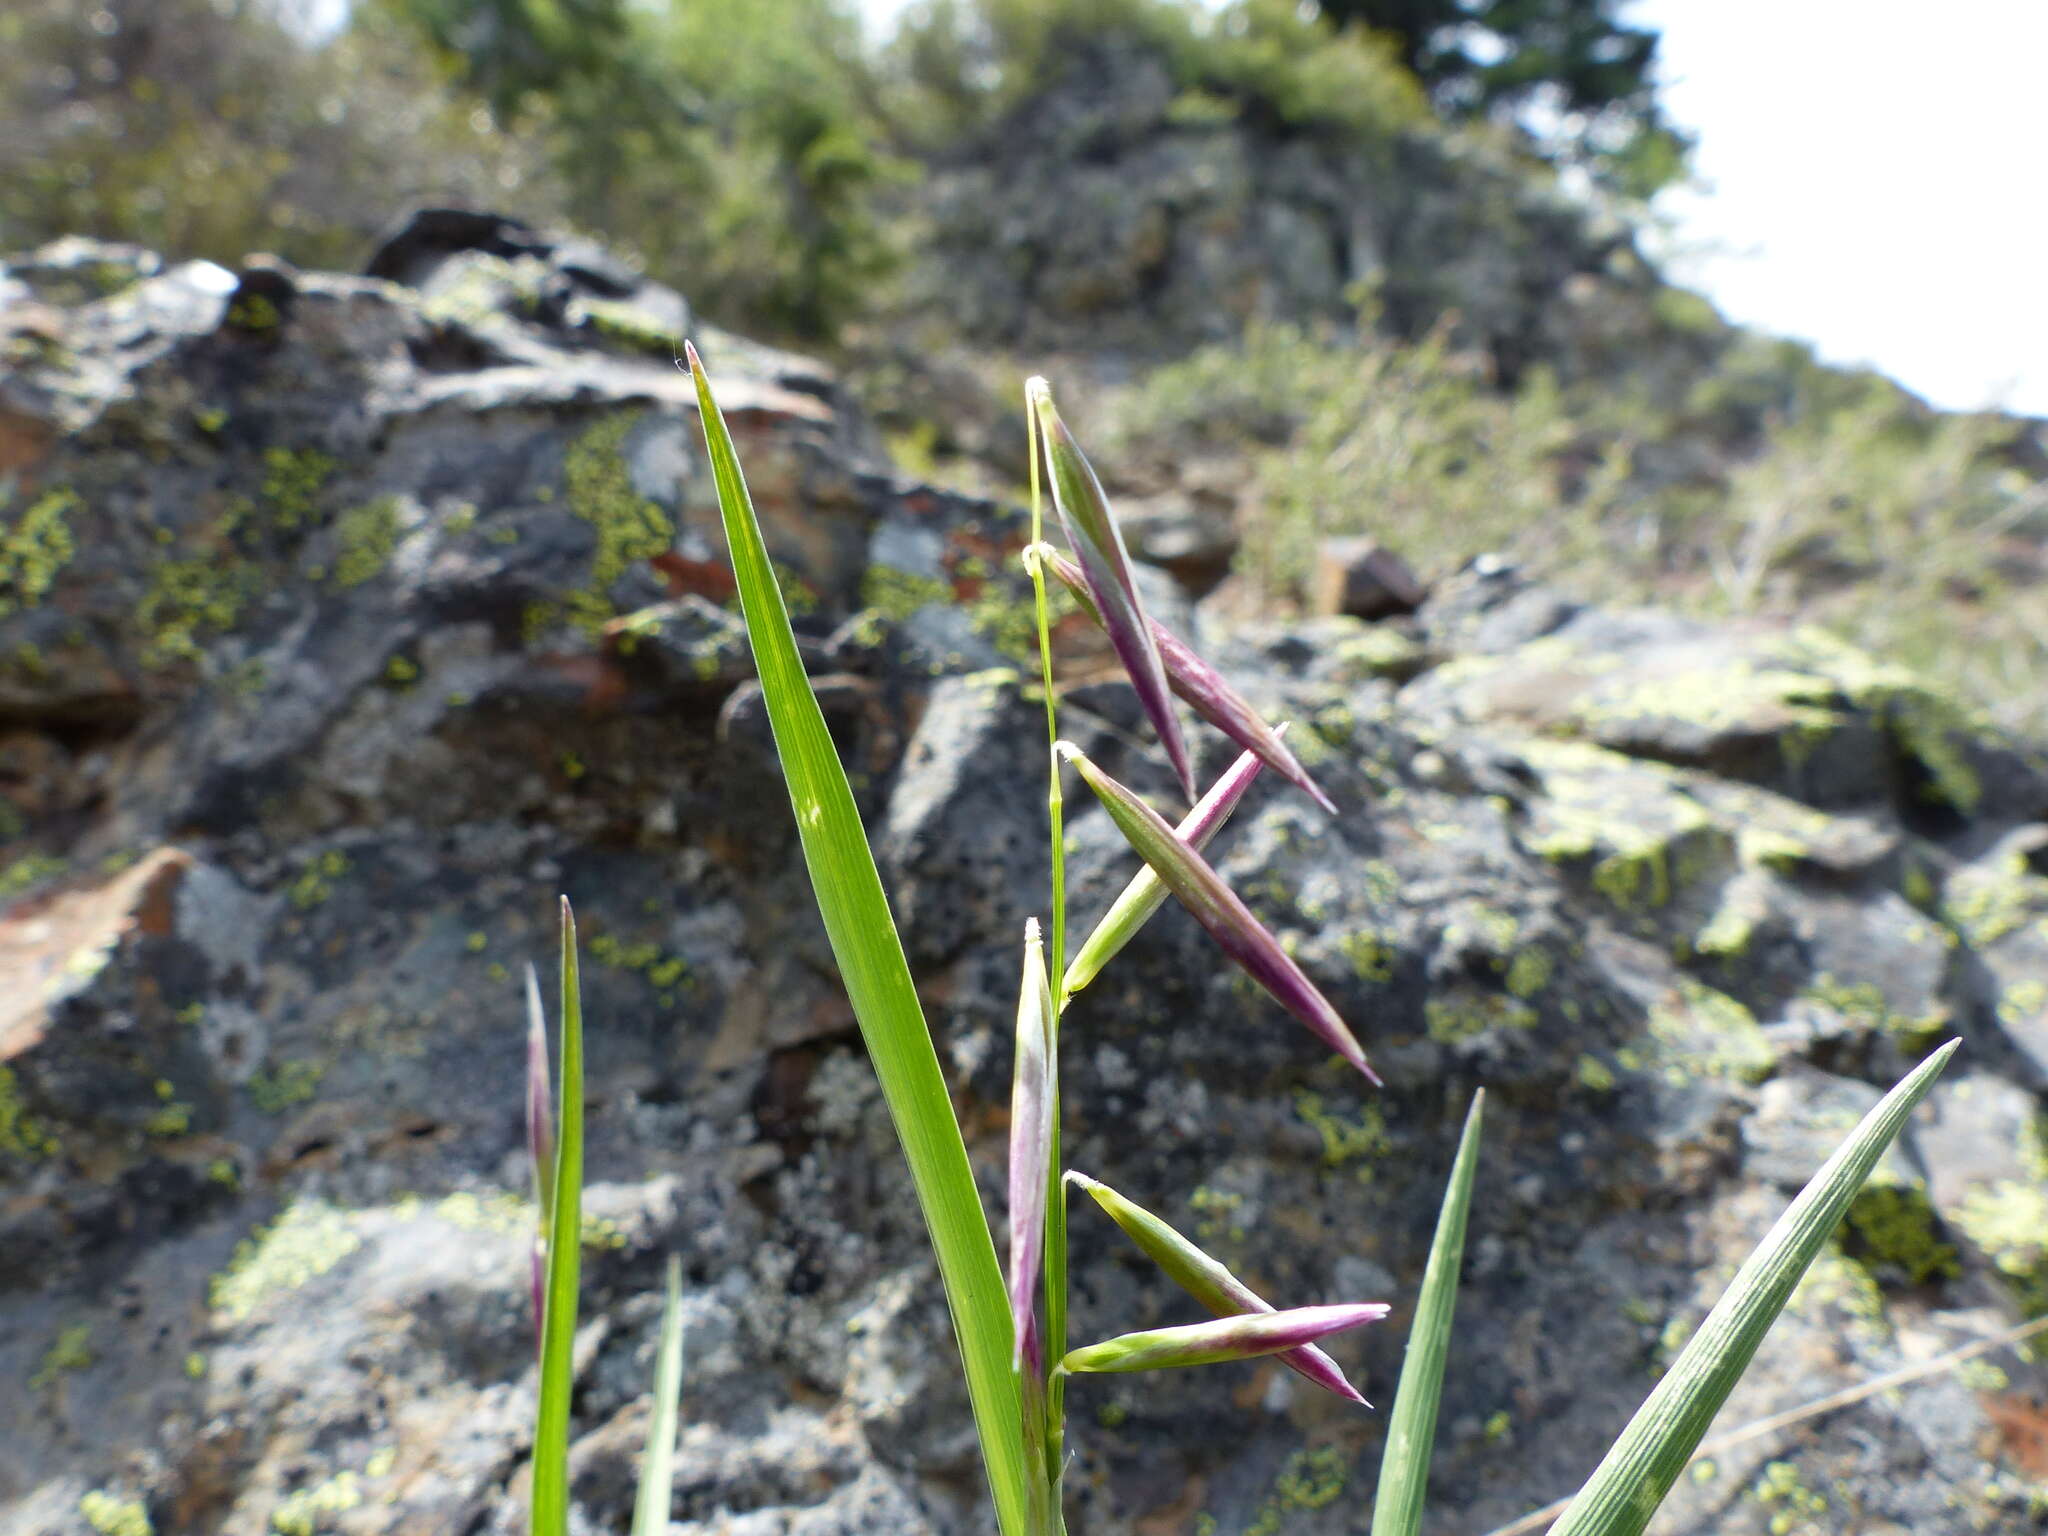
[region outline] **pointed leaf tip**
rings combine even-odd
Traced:
[[[1280,739],[1281,730],[1271,726],[1230,683],[1169,628],[1151,619],[1150,626],[1171,690],[1187,703],[1198,715],[1246,750],[1256,753],[1281,776],[1305,791],[1326,814],[1339,815],[1337,807]],[[1053,572],[1094,622],[1106,629],[1104,618],[1081,568],[1047,544],[1035,545],[1036,557]]]
[[[1026,388],[1041,431],[1055,510],[1106,634],[1190,804],[1197,798],[1192,765],[1155,635],[1138,592],[1129,554],[1102,484],[1053,402],[1042,378]]]
[[[1061,1009],[1073,996],[1091,983],[1109,961],[1125,947],[1167,898],[1167,887],[1148,863],[1132,878],[1093,930],[1068,966],[1061,988]],[[1175,827],[1176,834],[1198,852],[1205,848],[1229,818],[1264,766],[1260,758],[1247,750]],[[1275,734],[1285,733],[1283,724]]]
[[[700,357],[695,348],[693,342],[686,338],[684,342],[684,350],[686,362],[690,370],[694,375],[703,371]]]
[[[1418,1536],[1453,1321],[1469,1210],[1477,1166],[1485,1091],[1482,1087],[1473,1095],[1445,1191],[1416,1305],[1384,1445],[1372,1519],[1376,1536]]]
[[[1271,1313],[1277,1310],[1221,1264],[1161,1218],[1088,1175],[1069,1172],[1067,1179],[1083,1188],[1102,1209],[1165,1274],[1213,1314],[1222,1318],[1247,1313]],[[1311,1345],[1281,1352],[1276,1358],[1314,1384],[1350,1402],[1370,1406],[1328,1354]]]
[[[1185,1367],[1254,1358],[1301,1347],[1332,1334],[1384,1319],[1391,1309],[1386,1303],[1364,1303],[1304,1307],[1276,1312],[1240,1314],[1201,1323],[1125,1334],[1068,1352],[1061,1363],[1063,1370],[1075,1373],[1122,1372]]]
[[[1640,1536],[1788,1301],[1801,1278],[1839,1224],[1863,1183],[1961,1042],[1952,1041],[1926,1058],[1864,1115],[1763,1238],[1551,1530],[1551,1536]]]
[[[1070,744],[1062,754],[1076,767],[1125,837],[1224,952],[1329,1046],[1378,1087],[1381,1083],[1351,1031],[1333,1006],[1231,888],[1143,799],[1101,770]]]

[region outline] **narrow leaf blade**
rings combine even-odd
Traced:
[[[533,1455],[530,1528],[534,1536],[565,1536],[568,1528],[568,1449],[580,1267],[581,1198],[583,1169],[583,1041],[575,922],[566,897],[561,904],[561,944],[560,1063],[553,1207],[548,1232],[545,1302],[542,1325],[539,1403]]]
[[[1249,1359],[1299,1348],[1329,1335],[1383,1319],[1391,1308],[1381,1302],[1304,1307],[1274,1312],[1242,1314],[1189,1325],[1130,1333],[1070,1351],[1061,1364],[1071,1373],[1124,1372],[1184,1367]]]
[[[1224,880],[1140,797],[1102,771],[1070,743],[1062,743],[1062,754],[1077,768],[1128,841],[1225,952],[1328,1045],[1376,1085],[1380,1081],[1342,1017]]]
[[[1236,689],[1174,632],[1156,621],[1149,621],[1153,640],[1159,652],[1169,687],[1204,719],[1249,752],[1254,752],[1280,775],[1303,790],[1327,813],[1338,814],[1335,805],[1280,739],[1280,729],[1270,725]],[[1038,557],[1060,579],[1091,619],[1106,629],[1101,608],[1096,603],[1081,568],[1049,546],[1039,546]]]
[[[1132,879],[1088,937],[1069,966],[1062,986],[1061,1006],[1098,976],[1105,965],[1131,941],[1169,895],[1166,885],[1148,864]],[[1246,751],[1210,789],[1175,829],[1176,834],[1198,852],[1207,845],[1230,817],[1264,765],[1256,755]]]
[[[808,869],[831,946],[907,1159],[948,1298],[995,1505],[1005,1536],[1026,1536],[1026,1474],[1019,1403],[1011,1366],[1012,1329],[1002,1274],[945,1083],[848,781],[811,689],[728,429],[694,348],[686,348],[743,610]]]
[[[1550,1536],[1639,1536],[1687,1462],[1808,1266],[1842,1219],[1859,1188],[1961,1042],[1953,1040],[1924,1061],[1874,1106],[1779,1218],[1553,1528]]]
[[[1418,1536],[1457,1294],[1467,1220],[1477,1167],[1485,1090],[1476,1092],[1468,1112],[1439,1215],[1391,1413],[1378,1482],[1371,1529],[1379,1536]]]
[[[1039,420],[1056,512],[1078,561],[1080,581],[1091,597],[1094,611],[1157,734],[1189,803],[1197,799],[1192,767],[1153,628],[1143,609],[1124,541],[1098,477],[1056,409],[1044,379],[1027,381],[1027,394]]]
[[[631,1536],[665,1536],[669,1526],[683,1359],[683,1336],[680,1259],[672,1254],[667,1263],[664,1301],[647,1438],[631,1527]]]
[[[1166,1275],[1219,1318],[1248,1313],[1271,1313],[1277,1310],[1225,1267],[1162,1218],[1085,1174],[1069,1172],[1066,1179],[1081,1186],[1133,1241]],[[1331,1357],[1313,1345],[1282,1352],[1277,1358],[1314,1384],[1352,1402],[1368,1406]]]

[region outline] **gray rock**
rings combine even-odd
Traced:
[[[1415,612],[1428,594],[1399,555],[1368,538],[1325,540],[1318,548],[1316,568],[1311,584],[1310,607],[1319,614],[1343,614],[1370,620]]]
[[[758,690],[748,676],[688,386],[637,321],[591,306],[636,301],[605,257],[486,222],[420,247],[382,278],[117,260],[110,294],[64,290],[87,256],[45,252],[0,274],[62,337],[0,380],[0,429],[51,580],[1,618],[0,1372],[0,1525],[77,1536],[87,1494],[144,1510],[161,1536],[256,1536],[309,1520],[354,1533],[520,1530],[532,1394],[519,969],[550,957],[555,893],[575,901],[584,939],[592,1184],[573,1459],[577,1530],[619,1529],[630,1506],[665,1256],[682,1258],[690,1344],[672,1530],[986,1533],[965,1401],[911,1188],[815,912]],[[1391,1392],[1458,1122],[1476,1086],[1495,1091],[1438,1448],[1438,1520],[1480,1530],[1574,1488],[1845,1117],[1948,1031],[1967,1049],[1876,1197],[1830,1248],[1730,1409],[1757,1416],[1860,1381],[2042,1304],[2040,979],[2048,786],[2029,762],[1896,669],[1812,638],[1590,608],[1483,561],[1398,625],[1241,623],[1145,566],[1146,597],[1276,719],[1345,813],[1332,820],[1282,784],[1256,785],[1212,857],[1360,1032],[1388,1087],[1370,1094],[1169,906],[1068,1012],[1067,1158],[1184,1226],[1277,1303],[1384,1295],[1396,1316],[1332,1347],[1377,1401]],[[711,331],[701,337],[795,614],[805,661],[870,829],[988,1207],[998,1217],[1019,937],[1045,892],[1044,743],[1013,509],[880,473],[871,432],[821,366]],[[1073,1384],[1070,1528],[1123,1536],[1196,1524],[1334,1534],[1359,1524],[1384,1424],[1249,1366]],[[1674,1530],[1765,1530],[1814,1489],[1872,1530],[2012,1530],[2040,1366],[2005,1361],[2006,1388],[1932,1380],[1762,1443],[1680,1484]],[[1042,276],[1086,316],[1089,250],[1224,277],[1289,246],[1275,283],[1300,296],[1378,261],[1395,281],[1460,221],[1416,181],[1408,223],[1342,207],[1352,173],[1319,153],[1173,129],[1150,147],[1173,200],[1089,210]],[[1063,728],[1117,776],[1172,806],[1171,782],[1125,689],[1074,624],[1062,625]],[[1074,1212],[1074,1337],[1191,1319],[1185,1300],[1087,1209]],[[1076,939],[1134,872],[1121,836],[1070,780],[1068,868]],[[1043,123],[1062,142],[1112,145],[1163,109],[1153,88]],[[1269,169],[1288,211],[1231,229],[1205,222]],[[1474,256],[1451,277],[1491,285],[1522,262]],[[1167,285],[1156,312],[1193,320],[1197,288]],[[1021,217],[1007,187],[976,213],[991,229]],[[1194,737],[1205,776],[1235,753],[1206,729]],[[1335,218],[1374,248],[1318,245]]]

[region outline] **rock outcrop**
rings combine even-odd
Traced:
[[[673,1516],[687,1534],[984,1531],[975,1451],[936,1281],[896,1148],[812,909],[730,594],[687,380],[672,366],[688,307],[616,266],[492,223],[415,241],[386,279],[208,266],[74,244],[1,271],[0,880],[0,1371],[0,1524],[20,1533],[514,1532],[534,1386],[527,1300],[520,969],[547,956],[554,893],[574,899],[585,930],[593,1148],[574,1494],[589,1529],[620,1529],[631,1500],[665,1255],[682,1255],[690,1346]],[[1069,1016],[1069,1159],[1186,1224],[1275,1298],[1387,1297],[1397,1315],[1333,1351],[1386,1401],[1458,1120],[1475,1086],[1494,1096],[1437,1458],[1434,1529],[1478,1532],[1572,1489],[1838,1130],[1937,1038],[1965,1048],[1762,1352],[1725,1422],[1741,1422],[1930,1356],[2048,1304],[2048,763],[1979,727],[1933,686],[1819,635],[1593,610],[1482,561],[1404,619],[1222,628],[1152,575],[1209,652],[1294,731],[1345,816],[1260,785],[1215,856],[1364,1036],[1389,1088],[1371,1095],[1216,960],[1181,913],[1163,912]],[[1042,888],[1041,718],[1023,680],[1018,512],[892,476],[826,369],[698,328],[865,807],[993,1212],[998,1208],[1016,939]],[[2043,1370],[1998,1354],[1703,1462],[1674,1497],[1672,1532],[2027,1529],[2048,1501]],[[1295,1392],[1284,1370],[1243,1367],[1075,1387],[1074,1530],[1356,1531],[1385,1421]],[[1185,1319],[1172,1290],[1077,1210],[1076,1333]],[[1066,727],[1115,773],[1166,796],[1123,689],[1089,682],[1071,696]],[[1131,863],[1104,817],[1070,800],[1077,912],[1106,903]]]

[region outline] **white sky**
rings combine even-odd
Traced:
[[[1939,405],[1966,409],[1993,403],[2048,417],[2048,83],[2048,0],[1947,0],[1939,6],[1893,0],[1638,0],[1630,16],[1661,31],[1666,111],[1698,136],[1695,164],[1703,189],[1667,192],[1659,209],[1676,224],[1671,275],[1705,291],[1731,319],[1813,341],[1828,361],[1874,364]]]

